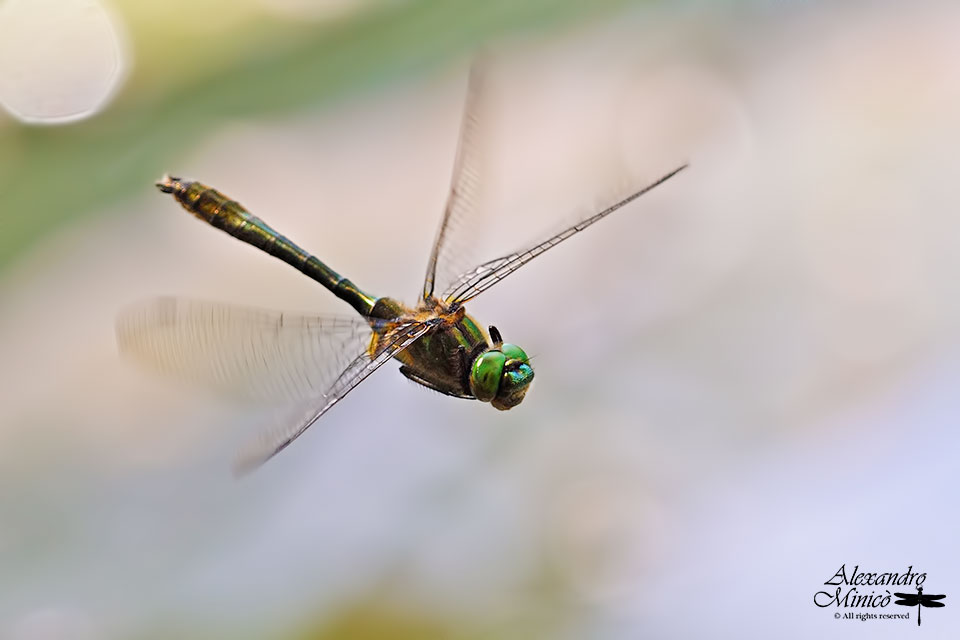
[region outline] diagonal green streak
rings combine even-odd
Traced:
[[[264,43],[238,53],[232,65],[208,77],[194,78],[151,101],[123,95],[112,106],[94,118],[73,125],[45,127],[13,125],[0,130],[0,270],[49,232],[64,222],[90,215],[141,191],[210,128],[229,118],[281,114],[399,75],[421,72],[455,55],[467,53],[487,38],[519,31],[541,31],[600,15],[627,4],[631,0],[523,0],[425,0],[397,4],[333,25],[260,25],[257,32]],[[198,56],[210,48],[211,42],[198,43]],[[147,79],[134,76],[131,85],[147,85]]]

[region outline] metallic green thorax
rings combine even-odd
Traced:
[[[440,327],[437,331],[425,335],[395,357],[404,364],[399,371],[411,380],[447,395],[463,398],[474,398],[470,382],[471,365],[476,358],[491,348],[487,337],[475,320],[465,313],[453,325]],[[404,304],[389,298],[379,298],[370,314],[375,317],[387,319],[402,315],[405,309]]]
[[[221,193],[198,182],[187,181],[172,177],[166,177],[157,185],[162,191],[172,194],[185,209],[215,227],[282,260],[323,285],[337,296],[349,304],[362,315],[369,316],[376,300],[363,292],[349,280],[341,276],[319,260],[276,231],[241,206]]]

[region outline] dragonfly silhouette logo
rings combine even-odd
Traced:
[[[899,599],[894,603],[909,607],[917,607],[917,621],[918,627],[921,623],[921,607],[939,608],[944,607],[944,602],[938,602],[946,597],[944,594],[937,595],[923,594],[923,587],[917,586],[917,594],[893,593]]]
[[[921,608],[943,608],[946,595],[923,593],[927,576],[926,572],[914,572],[912,564],[906,571],[890,572],[863,572],[857,564],[850,572],[843,564],[835,573],[824,585],[836,588],[817,591],[813,599],[816,606],[822,608],[835,608],[834,618],[840,620],[910,620],[914,612],[896,607],[887,609],[891,603],[914,609],[918,626],[921,625]],[[905,591],[893,590],[897,587],[908,587]]]

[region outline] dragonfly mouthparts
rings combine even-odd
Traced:
[[[180,186],[181,178],[168,175],[169,174],[164,174],[160,181],[155,183],[159,190],[165,193],[174,193]]]

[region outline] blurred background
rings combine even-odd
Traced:
[[[946,609],[923,612],[924,637],[954,637],[960,588],[956,384],[960,378],[957,153],[960,142],[960,7],[950,2],[743,2],[287,0],[186,1],[6,0],[0,3],[0,470],[0,639],[198,638],[365,639],[904,637],[915,621],[839,620],[812,598],[838,570],[927,572],[926,592],[948,594]],[[533,355],[538,379],[523,405],[507,413],[425,392],[385,365],[294,445],[253,475],[237,480],[229,472],[235,449],[276,415],[153,375],[120,358],[114,338],[115,315],[127,304],[165,293],[284,310],[348,313],[350,308],[289,267],[194,220],[152,185],[166,171],[216,186],[370,292],[414,302],[447,192],[470,60],[479,47],[488,52],[492,203],[476,253],[484,260],[524,245],[689,160],[689,171],[531,264],[472,303],[469,312]]]

